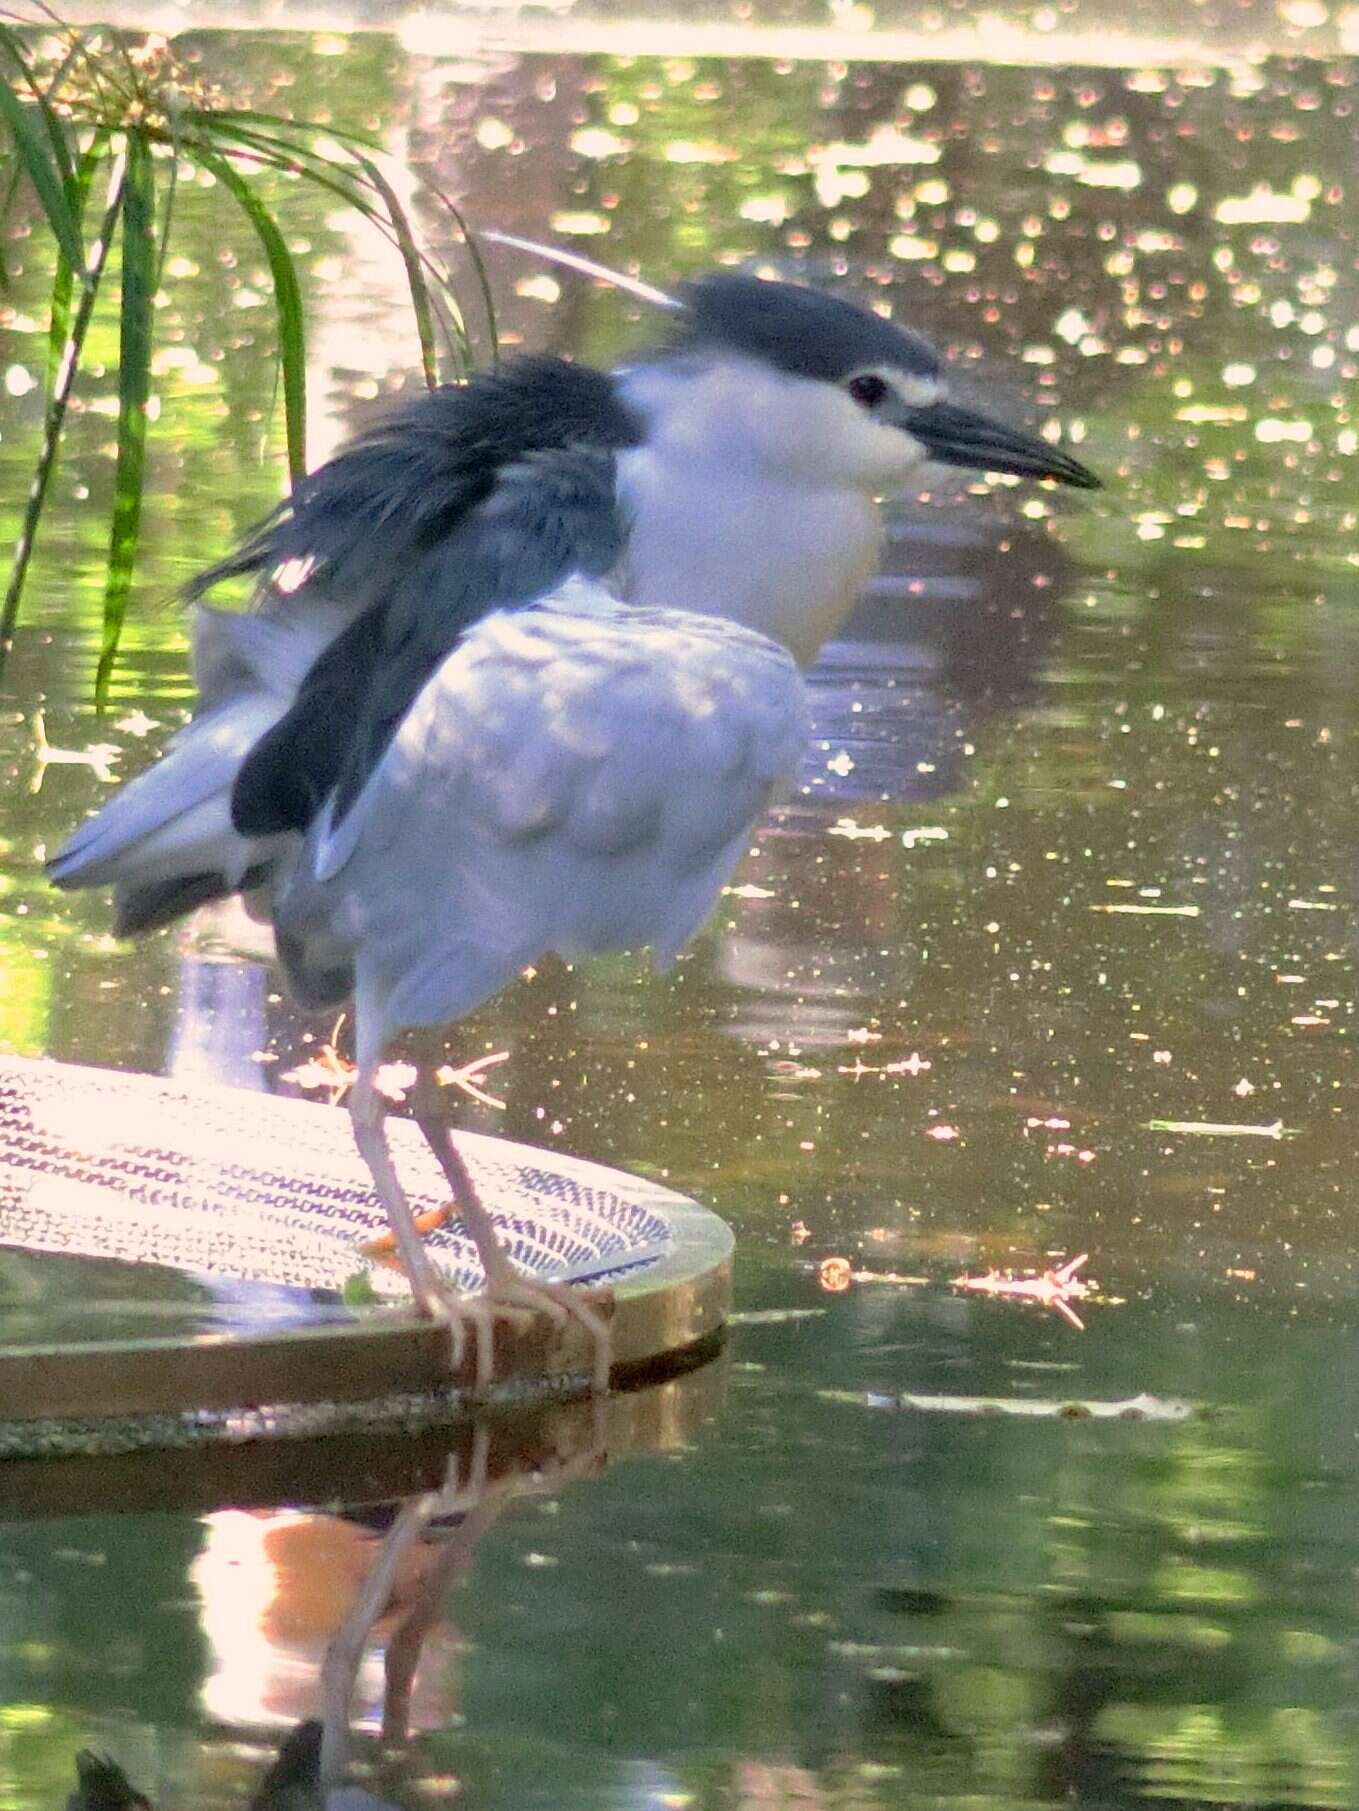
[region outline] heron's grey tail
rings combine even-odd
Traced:
[[[113,885],[115,934],[126,937],[159,928],[208,901],[268,884],[275,862],[294,839],[242,836],[231,823],[231,795],[235,777],[251,746],[285,713],[313,659],[334,631],[329,617],[281,619],[264,614],[244,615],[199,608],[195,625],[195,659],[202,702],[198,715],[174,738],[161,760],[124,788],[78,829],[47,864],[48,877],[61,888]]]

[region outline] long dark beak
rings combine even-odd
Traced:
[[[1079,488],[1101,488],[1101,481],[1084,465],[1036,437],[1010,428],[982,414],[945,403],[904,411],[900,424],[927,449],[930,458],[936,462],[987,471],[1051,479]]]

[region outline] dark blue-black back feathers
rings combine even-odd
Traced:
[[[230,556],[199,575],[187,589],[192,600],[229,577],[266,575],[291,562],[309,562],[308,581],[346,599],[382,593],[391,574],[447,535],[467,511],[490,494],[501,470],[533,451],[579,445],[620,448],[636,443],[641,431],[607,374],[552,357],[525,357],[475,376],[469,383],[426,392],[391,409],[303,482]]]
[[[285,717],[250,751],[231,795],[233,825],[246,835],[305,828],[328,793],[338,789],[338,815],[348,808],[422,685],[470,625],[490,609],[531,601],[573,572],[606,573],[622,549],[615,508],[613,455],[640,439],[640,429],[609,375],[553,358],[518,360],[459,387],[432,392],[394,411],[301,484],[291,500],[232,556],[198,580],[195,595],[233,574],[269,575],[293,561],[306,586],[361,611],[318,659]]]
[[[623,553],[623,527],[616,508],[612,454],[580,447],[534,453],[504,470],[494,491],[411,564],[390,574],[385,592],[318,656],[287,715],[249,751],[232,791],[232,824],[245,835],[262,835],[306,827],[329,792],[336,791],[335,822],[342,820],[422,686],[470,626],[492,609],[527,604],[551,591],[574,571],[593,578],[605,575]]]

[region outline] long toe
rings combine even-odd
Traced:
[[[526,1333],[537,1317],[539,1304],[500,1299],[486,1292],[469,1295],[461,1293],[431,1267],[431,1275],[436,1279],[428,1290],[416,1289],[416,1305],[419,1311],[448,1325],[451,1341],[451,1368],[454,1379],[462,1379],[467,1360],[468,1335],[472,1335],[475,1388],[485,1390],[495,1379],[495,1329],[497,1321],[511,1326],[518,1334]]]
[[[506,1326],[520,1339],[545,1318],[557,1331],[573,1320],[584,1329],[591,1346],[593,1392],[608,1393],[612,1345],[608,1308],[612,1299],[562,1283],[539,1282],[516,1274],[495,1276],[485,1289],[469,1296],[456,1291],[442,1278],[429,1294],[417,1292],[418,1307],[449,1325],[452,1344],[452,1365],[455,1376],[462,1377],[468,1362],[468,1339],[471,1335],[473,1381],[476,1391],[485,1392],[496,1380],[497,1327]]]
[[[451,1373],[455,1379],[461,1377],[466,1359],[469,1318],[464,1311],[464,1300],[445,1285],[441,1286],[429,1296],[416,1295],[416,1305],[420,1312],[448,1326],[451,1346]],[[476,1337],[476,1347],[479,1365],[481,1349],[485,1342],[478,1329]]]
[[[495,1380],[495,1332],[497,1323],[504,1323],[521,1335],[531,1327],[538,1314],[538,1305],[514,1298],[502,1299],[499,1295],[485,1291],[476,1295],[459,1297],[454,1310],[476,1329],[476,1346],[475,1383],[478,1391],[486,1391]]]
[[[577,1285],[539,1281],[516,1274],[494,1277],[481,1299],[499,1304],[531,1309],[534,1313],[547,1315],[558,1327],[568,1319],[575,1320],[586,1332],[592,1344],[592,1391],[602,1394],[608,1392],[612,1354],[611,1320],[606,1310],[613,1298],[587,1294]]]

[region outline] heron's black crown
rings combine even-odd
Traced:
[[[686,309],[678,340],[679,350],[728,352],[761,361],[797,377],[839,384],[856,372],[877,367],[890,367],[925,379],[939,376],[940,358],[926,340],[864,308],[820,291],[731,272],[718,272],[685,286],[681,292]]]

